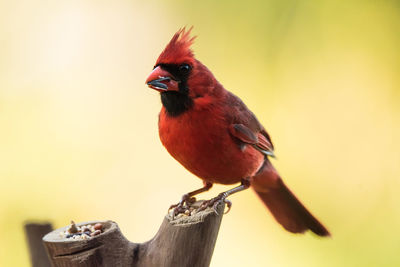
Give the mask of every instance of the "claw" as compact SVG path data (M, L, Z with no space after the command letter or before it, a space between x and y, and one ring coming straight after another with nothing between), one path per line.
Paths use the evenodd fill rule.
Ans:
M169 207L168 210L168 214L171 210L172 209L176 208L179 204L178 202L178 204L174 204Z
M186 195L183 195L181 200L176 204L170 206L168 210L168 214L173 208L172 217L173 218L179 214L181 213L185 213L186 210L188 210L190 205L196 202L196 198L194 197L189 197L188 194L184 194Z
M226 197L225 193L221 193L216 197L206 201L204 201L198 209L197 212L202 211L209 207L212 207L215 212L217 212L217 207L220 202L222 202L227 205L228 209L224 214L228 213L230 210L232 206L232 202L231 201L226 199Z
M224 203L225 203L228 209L223 213L226 214L230 212L228 211L230 211L232 206L232 202L230 200L224 199Z

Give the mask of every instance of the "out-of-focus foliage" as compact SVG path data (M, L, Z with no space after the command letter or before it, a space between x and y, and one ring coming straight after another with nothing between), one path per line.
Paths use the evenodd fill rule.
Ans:
M199 186L201 182L172 159L159 143L157 129L157 115L160 108L159 95L145 86L144 82L158 55L176 30L185 25L194 25L193 33L198 35L194 49L198 58L207 65L225 86L243 99L268 129L275 144L278 160L273 162L294 192L332 232L332 239L321 239L309 234L297 236L287 233L277 224L250 190L232 197L233 209L224 219L211 266L400 266L400 259L398 255L400 215L399 197L400 149L398 138L400 134L400 6L397 1L282 1L278 0L256 1L71 1L17 0L0 2L0 266L27 266L29 261L22 229L23 222L30 219L51 220L57 228L66 225L71 220L112 219L117 221L128 239L139 242L147 240L155 233L170 203L176 202L182 194ZM215 195L226 187L216 186L205 198Z

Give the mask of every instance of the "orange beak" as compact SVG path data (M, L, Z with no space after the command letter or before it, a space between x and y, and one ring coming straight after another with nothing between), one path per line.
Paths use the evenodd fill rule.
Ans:
M148 78L147 77L146 83L149 87L156 90L160 92L171 91L179 91L179 82L175 80L171 74L168 71L164 70L159 66L157 66L151 73Z

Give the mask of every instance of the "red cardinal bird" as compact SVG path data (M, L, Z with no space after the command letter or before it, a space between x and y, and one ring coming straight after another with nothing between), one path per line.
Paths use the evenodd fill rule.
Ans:
M225 89L216 79L206 66L196 59L190 47L194 40L190 33L183 28L176 33L158 58L154 68L146 82L149 87L160 92L161 96L162 108L159 117L159 135L162 143L171 155L187 169L204 181L204 187L184 195L181 202L176 206L181 207L195 195L210 189L214 183L230 185L241 181L241 185L222 193L217 197L207 202L208 207L222 200L229 204L225 197L236 192L246 189L251 186L279 223L287 230L294 233L303 233L308 229L320 236L326 236L330 235L327 229L308 211L288 188L270 162L269 157L274 157L273 146L270 136L254 115L238 97Z

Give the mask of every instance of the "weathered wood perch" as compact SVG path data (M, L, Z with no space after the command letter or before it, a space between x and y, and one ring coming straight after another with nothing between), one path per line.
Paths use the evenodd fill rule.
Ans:
M66 230L66 227L58 229L47 234L43 239L44 244L52 266L61 267L94 266L106 266L163 267L202 267L209 266L223 215L224 204L217 205L217 213L213 210L209 208L191 216L185 216L174 219L167 215L154 238L147 242L143 243L133 243L129 241L124 237L116 223L112 221L102 221L104 232L97 236L84 240L68 240L62 237L60 233ZM86 222L77 224L79 226L96 223L97 222Z
M25 231L28 245L30 254L31 263L32 267L51 267L50 262L47 256L46 251L42 242L42 238L48 233L53 230L53 229L50 223L26 223L24 226Z

